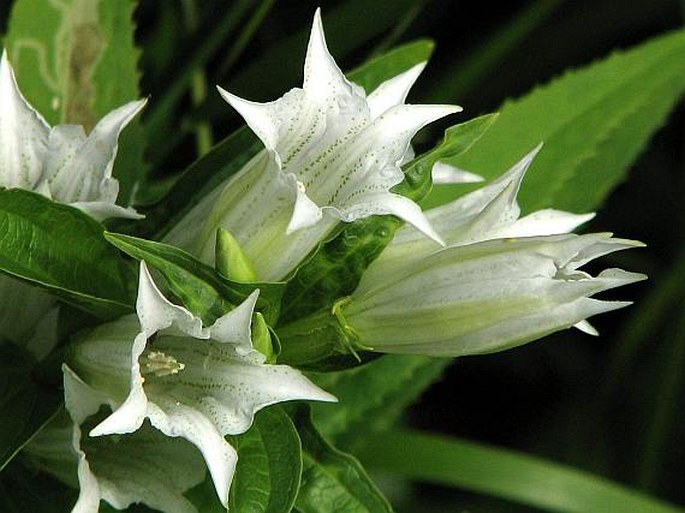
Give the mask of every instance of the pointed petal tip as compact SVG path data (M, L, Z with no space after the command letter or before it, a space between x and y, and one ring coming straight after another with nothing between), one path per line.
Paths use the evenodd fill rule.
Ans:
M573 326L580 331L589 335L594 336L599 336L599 333L593 325L586 320L584 320L577 323Z

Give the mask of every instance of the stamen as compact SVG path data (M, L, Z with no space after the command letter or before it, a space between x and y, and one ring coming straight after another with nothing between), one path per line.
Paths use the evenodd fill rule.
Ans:
M143 368L143 373L151 373L158 377L162 377L176 374L185 368L185 364L179 362L172 356L167 355L160 351L150 351L141 358L141 365Z

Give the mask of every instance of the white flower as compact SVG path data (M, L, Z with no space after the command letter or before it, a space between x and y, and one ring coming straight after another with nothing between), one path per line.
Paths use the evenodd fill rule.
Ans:
M118 181L112 177L112 170L118 147L118 137L122 130L145 105L146 100L130 102L110 112L96 125L87 137L81 125L58 125L51 128L41 115L25 100L18 88L12 69L4 50L0 63L0 187L19 188L37 191L59 202L73 205L99 220L109 217L141 218L133 209L120 207L115 202L118 192Z
M340 309L348 325L358 336L361 345L382 352L411 353L447 356L489 353L517 346L556 331L583 323L579 327L591 330L583 321L593 315L623 307L631 303L591 299L593 294L644 279L644 275L613 269L604 270L596 278L579 270L580 266L598 257L618 250L641 246L638 242L611 238L611 234L567 235L498 239L460 246L451 246L430 254L394 275L379 277L369 267L358 288Z
M135 432L147 417L152 425L168 436L185 438L199 448L205 458L220 500L225 506L237 459L236 451L225 441L224 436L243 433L249 428L257 411L271 404L298 399L334 401L334 397L315 386L298 371L287 366L266 364L264 355L255 350L251 341L251 319L258 292L254 292L243 303L220 318L210 327L203 327L201 320L184 308L170 303L155 286L144 263L141 264L137 309L138 318L129 316L98 328L86 339L76 345L72 361L76 372L91 386L119 398L120 406L107 418L90 432L92 436Z
M224 189L196 207L169 235L168 241L187 247L205 261L213 261L216 228L222 227L232 233L252 259L261 279L274 280L287 276L341 220L347 222L373 215L393 214L403 219L437 242L442 241L414 202L389 190L404 179L399 165L410 150L410 140L421 127L446 115L459 111L460 107L441 105L404 105L408 92L425 65L418 65L382 84L367 97L361 88L347 80L334 61L326 47L320 15L317 9L311 32L304 69L304 87L293 89L276 101L261 104L245 100L219 89L223 98L237 110L266 147ZM188 235L188 227L203 224L203 229L194 239Z
M94 419L102 406L111 406L111 401L106 395L95 390L82 381L67 366L63 366L65 405L70 418L67 422L59 417L43 430L28 446L25 454L40 467L52 473L68 484L78 486L80 495L71 513L98 513L101 499L118 509L125 509L134 503L143 503L151 508L170 513L198 513L194 505L183 496L184 492L203 481L205 473L202 457L192 445L183 440L170 438L146 424L133 435L95 438L82 437L82 426Z

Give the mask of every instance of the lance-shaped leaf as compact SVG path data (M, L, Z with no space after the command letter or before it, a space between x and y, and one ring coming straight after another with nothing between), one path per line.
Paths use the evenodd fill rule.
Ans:
M47 288L75 306L104 317L112 317L131 310L132 301L127 288L131 270L115 249L104 239L102 226L77 209L55 203L40 195L22 190L0 190L0 232L4 234L0 239L0 269L4 272Z
M238 511L248 510L252 513L278 513L291 510L298 494L302 467L301 443L292 421L281 408L275 406L257 413L252 428L242 435L229 437L229 441L237 450L239 459L229 501L229 510Z

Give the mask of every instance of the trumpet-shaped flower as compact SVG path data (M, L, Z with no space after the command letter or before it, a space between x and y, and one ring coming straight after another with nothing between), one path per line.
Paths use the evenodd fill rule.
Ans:
M188 248L207 262L214 257L214 234L219 226L232 233L252 259L261 279L281 279L294 269L341 220L347 222L373 215L392 214L401 218L435 241L442 242L416 203L389 190L404 179L399 165L410 150L410 140L421 127L444 116L459 111L459 107L443 105L409 105L404 103L409 90L425 65L418 65L385 82L367 96L361 88L347 80L334 61L326 47L320 15L317 10L311 32L304 69L303 87L293 89L276 101L261 104L242 99L220 88L223 98L242 115L248 125L267 148L245 166L224 188L199 205L170 233L168 240ZM188 227L202 223L203 228L196 237L188 234Z
M257 410L278 402L300 399L334 401L334 397L318 388L296 370L284 365L266 365L264 355L254 349L251 339L251 320L258 293L254 292L243 303L220 318L211 327L203 327L200 319L187 310L168 301L154 284L143 261L141 267L136 317L130 316L100 327L75 347L72 362L76 371L90 385L115 397L119 405L112 414L90 432L92 436L133 432L140 428L145 418L167 436L184 438L198 447L206 461L221 502L227 504L230 485L237 459L236 451L225 441L224 436L243 433L249 428Z
M113 164L118 150L118 138L122 130L145 105L146 100L129 102L106 115L86 137L83 126L63 124L51 128L41 115L28 103L19 90L5 50L0 61L0 186L10 188L20 188L37 191L59 202L74 205L99 220L109 217L140 217L133 209L120 207L115 202L118 192L118 182L112 175Z
M611 234L591 234L582 236L568 234L536 237L497 239L461 246L452 246L430 254L389 281L374 275L372 268L341 310L350 328L357 334L362 345L382 352L415 353L450 356L487 353L507 349L539 338L552 332L578 325L591 330L584 322L589 316L627 306L628 302L596 300L590 297L596 293L644 279L643 275L610 268L593 277L578 268L584 264L600 256L619 250L639 246L638 242L611 238Z
M589 333L597 334L586 319L593 315L625 306L630 303L598 300L589 297L599 292L644 279L643 275L611 268L594 277L578 269L597 257L619 250L640 246L639 242L612 238L610 234L571 235L566 233L593 217L548 209L521 218L516 196L526 170L537 152L538 147L493 183L451 203L428 211L427 216L448 247L437 249L409 227L402 227L388 246L364 273L358 286L351 296L338 302L331 313L323 312L295 322L279 331L283 344L302 344L308 327L314 322L333 327L318 333L329 333L346 347L356 344L363 348L386 352L455 356L499 351L531 341L552 332L574 326Z
M125 509L134 503L142 503L152 508L169 513L197 513L195 506L183 496L184 492L203 481L205 473L202 457L192 445L183 440L167 437L147 424L131 435L95 438L83 437L81 428L97 417L101 407L113 406L109 397L87 385L65 365L63 369L65 404L70 420L58 417L37 436L28 447L26 453L31 460L69 485L78 486L80 493L71 513L98 513L100 501L104 500L117 509Z

